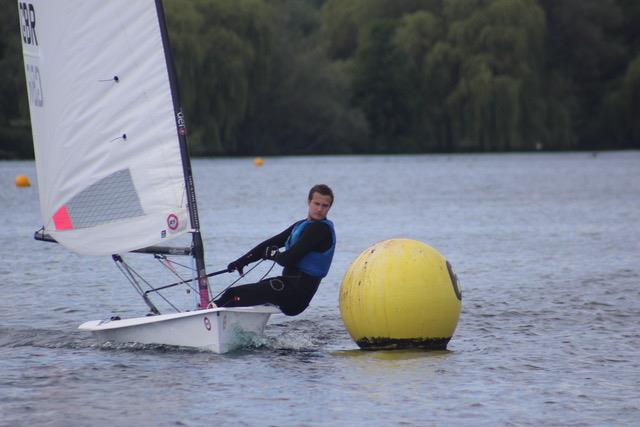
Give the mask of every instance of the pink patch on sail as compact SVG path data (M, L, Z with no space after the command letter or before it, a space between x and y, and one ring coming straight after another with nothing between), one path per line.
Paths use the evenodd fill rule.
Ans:
M56 230L65 230L74 229L73 224L66 207L62 206L52 217L55 225Z

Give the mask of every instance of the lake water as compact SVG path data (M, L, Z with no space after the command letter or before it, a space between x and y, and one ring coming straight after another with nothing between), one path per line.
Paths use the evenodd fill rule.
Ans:
M26 174L36 184L34 162L0 162L0 291L0 426L162 426L247 425L308 426L319 425L628 426L640 423L640 151L597 153L321 157L267 158L263 167L255 167L251 159L198 159L193 162L209 271L218 270L254 245L306 215L306 192L313 183L325 182L334 188L336 199L330 215L336 224L339 242L332 268L308 310L298 317L272 316L263 340L254 340L245 348L226 355L154 346L98 346L92 337L76 329L85 320L146 314L146 307L108 258L75 256L56 245L33 241L32 234L41 224L36 188L15 188L15 175ZM458 327L446 351L360 351L350 338L340 318L338 296L341 280L350 263L369 245L394 237L414 238L435 247L453 264L463 286L463 307ZM211 283L218 292L234 279L229 274ZM182 290L177 295L187 309L193 305L193 297Z

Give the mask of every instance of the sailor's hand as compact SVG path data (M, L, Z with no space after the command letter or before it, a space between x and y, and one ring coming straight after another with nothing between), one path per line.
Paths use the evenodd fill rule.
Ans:
M280 249L276 246L268 246L265 251L263 258L267 260L274 260L278 253L278 249Z
M240 260L236 260L227 265L227 269L229 272L238 271L240 275L243 275L243 269L246 265Z

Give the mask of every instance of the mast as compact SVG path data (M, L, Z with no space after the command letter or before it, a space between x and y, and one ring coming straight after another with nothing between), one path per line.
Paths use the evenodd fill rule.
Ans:
M186 128L180 100L174 63L172 57L162 0L155 0L163 46L166 60L170 87L171 91L176 122L176 128L179 140L187 197L188 207L192 231L193 258L195 258L200 299L199 308L206 309L209 303L209 288L204 259L204 249L201 235L194 183L186 134Z

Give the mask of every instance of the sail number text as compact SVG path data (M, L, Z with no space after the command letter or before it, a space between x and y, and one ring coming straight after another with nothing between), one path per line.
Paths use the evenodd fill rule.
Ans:
M19 2L19 9L21 17L21 22L22 34L23 40L25 44L30 44L36 46L38 45L38 42L36 32L36 23L35 8L31 3Z
M41 81L40 72L38 66L34 64L27 63L25 67L26 69L26 75L28 90L32 104L37 107L43 107L43 93Z

